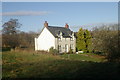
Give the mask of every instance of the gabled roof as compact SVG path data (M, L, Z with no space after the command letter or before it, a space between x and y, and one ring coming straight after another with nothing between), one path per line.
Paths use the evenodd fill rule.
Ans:
M52 33L54 37L58 37L58 36L62 31L62 36L65 37L71 37L71 36L73 32L68 28L62 27L52 26L48 26L47 29Z

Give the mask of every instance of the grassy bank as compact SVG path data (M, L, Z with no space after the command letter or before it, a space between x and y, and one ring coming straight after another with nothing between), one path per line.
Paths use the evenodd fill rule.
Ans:
M119 78L119 64L115 63L113 63L101 62L103 58L100 56L89 54L69 54L71 55L66 54L62 55L54 56L47 53L44 54L44 51L43 53L39 52L40 53L30 52L3 52L2 55L3 63L2 67L3 71L3 78L88 78L92 79L111 78L116 79L114 78Z

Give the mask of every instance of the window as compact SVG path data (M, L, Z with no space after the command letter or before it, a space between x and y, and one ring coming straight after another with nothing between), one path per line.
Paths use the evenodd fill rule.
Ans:
M58 51L61 52L61 45L58 45Z
M70 49L73 49L73 44L70 44Z
M73 41L73 38L71 36L70 40Z
M65 52L67 52L67 46L69 45L65 44Z
M59 36L58 40L61 41L61 38Z

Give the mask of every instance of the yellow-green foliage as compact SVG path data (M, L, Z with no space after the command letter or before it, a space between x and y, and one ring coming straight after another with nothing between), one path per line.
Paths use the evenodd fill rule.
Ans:
M80 28L77 34L77 39L76 44L78 52L80 50L86 49L85 48L84 35L84 32L82 28Z
M78 52L79 50L86 51L84 52L90 51L91 47L90 49L91 45L91 35L89 31L87 30L83 30L81 27L77 33L77 40L76 43Z

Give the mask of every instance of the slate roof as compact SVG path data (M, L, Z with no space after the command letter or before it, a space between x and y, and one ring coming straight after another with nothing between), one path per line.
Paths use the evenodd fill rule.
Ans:
M54 37L59 37L57 36L61 33L59 32L62 32L64 38L65 37L71 37L71 35L73 32L68 28L62 27L52 26L48 26L47 29L52 33Z

